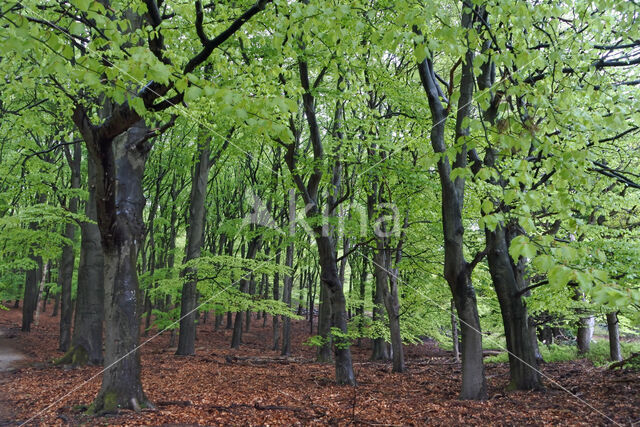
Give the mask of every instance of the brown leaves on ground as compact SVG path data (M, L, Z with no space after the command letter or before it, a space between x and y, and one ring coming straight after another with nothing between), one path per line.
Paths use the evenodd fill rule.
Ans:
M291 358L282 358L272 347L271 317L264 328L262 319L254 319L241 349L236 351L229 349L231 330L213 331L213 323L199 325L196 357L174 356L175 348L168 348L170 334L164 333L141 347L143 385L149 399L156 404L157 410L125 411L110 416L93 418L83 415L81 406L90 404L101 384L100 367L70 368L51 366L51 360L61 355L57 350L57 319L42 314L40 325L27 335L18 331L20 314L18 310L0 312L0 328L15 335L10 344L28 356L28 365L18 366L13 372L2 374L0 404L0 426L2 414L11 413L16 425L33 418L33 425L59 425L74 424L107 425L304 425L312 424L439 425L466 424L519 425L604 425L617 423L627 425L640 421L640 381L637 373L610 371L594 367L586 361L542 365L543 373L558 383L545 379L545 392L504 392L508 379L508 367L504 365L487 365L487 373L490 399L481 403L457 400L461 376L460 365L452 362L450 354L439 349L431 342L406 348L408 372L401 374L392 373L390 364L369 362L370 344L352 347L358 387L337 386L333 383L334 369L331 364L314 363L314 349L301 345L308 335L308 323L295 322Z

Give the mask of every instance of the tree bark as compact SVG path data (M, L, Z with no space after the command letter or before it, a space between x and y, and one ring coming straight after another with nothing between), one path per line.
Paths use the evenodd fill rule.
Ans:
M238 310L235 318L231 343L231 348L238 349L242 342L243 314L243 310ZM261 244L261 236L256 236L248 243L246 259L250 260L255 259L256 256ZM240 292L247 294L249 289L249 278L246 276L240 280Z
M22 321L21 330L28 333L31 329L31 325L33 321L34 312L37 308L38 288L38 283L39 271L38 266L27 271L25 277L24 294L22 312ZM30 255L32 261L38 265L42 264L42 257ZM30 228L35 229L36 225L31 223Z
M291 318L284 315L282 329L282 335L281 356L289 356L291 352ZM289 308L291 311L292 306L291 302L292 298L293 276L293 272L288 272L283 279L283 295L282 300ZM291 269L293 268L293 263L294 243L293 241L286 247L285 261L285 265Z
M126 132L110 141L87 141L90 154L95 158L98 175L96 190L97 213L104 257L105 367L101 389L91 408L91 412L99 413L110 412L119 407L137 410L150 404L144 394L140 378L140 355L138 347L140 328L138 307L139 287L136 266L139 246L142 242L144 225L142 216L145 200L142 189L142 180L149 147L143 143L148 131L143 121L139 121Z
M577 342L578 352L581 354L585 354L589 352L595 324L595 319L593 315L580 318L578 322L577 335Z
M620 343L619 328L617 312L613 311L606 314L609 338L610 358L613 361L619 361L623 360Z
M464 178L451 179L452 167L446 154L447 148L445 141L445 128L448 112L442 102L442 91L436 78L431 58L425 58L418 66L419 76L429 102L432 122L431 135L431 144L435 153L441 154L437 164L442 194L442 209L444 244L444 275L451 290L461 327L462 349L462 389L459 398L471 400L482 400L487 398L486 381L482 355L482 339L475 292L471 282L471 271L464 257L462 212L464 199L465 182ZM456 120L456 143L466 132L462 125L470 113L474 85L473 66L473 52L468 50L463 64ZM464 144L457 153L453 167L467 167L467 150ZM461 25L466 28L471 28L472 22L471 11L464 7Z
M331 305L331 324L343 333L347 334L346 303L341 283L339 279L335 253L335 245L333 239L329 236L317 234L316 239L316 243L318 248L321 271L321 281L324 287ZM336 380L339 384L344 384L355 385L355 377L353 372L350 345L349 341L334 337L334 352L335 358Z
M453 299L451 301L451 317L452 339L452 346L454 358L456 362L460 362L460 350L459 346L460 346L458 334L458 327L455 309L455 305Z
M385 310L383 297L384 289L387 285L388 279L388 272L385 267L388 264L386 254L379 241L378 248L374 256L374 267L375 287L373 290L374 296L373 301L374 305L373 312L373 321L385 321ZM390 359L389 348L383 337L378 337L373 340L371 360L383 360L385 361Z
M61 297L61 295L59 291L58 293L56 293L54 300L54 305L52 310L51 317L55 317L58 315Z
M50 261L47 261L43 266L36 302L36 308L35 312L34 325L38 327L39 321L39 317L40 313L44 311L44 309L46 302L46 298L43 299L42 296L47 279L49 271L50 265ZM42 310L38 310L37 305L42 299Z
M72 284L75 256L73 244L64 245L59 266L58 277L58 283L61 289L60 293L61 299L61 306L59 344L59 350L65 352L69 350L71 343L71 327L73 312L71 293L72 293ZM75 144L73 150L73 156L65 146L65 154L71 170L71 183L70 188L75 189L80 188L81 182L81 148L79 144ZM64 236L72 242L75 237L75 233L76 225L68 222L65 226ZM72 213L76 213L78 208L78 197L72 197L69 202L68 210Z
M516 234L515 225L507 226L499 224L494 231L486 230L487 256L491 277L500 305L509 357L511 388L519 390L534 390L542 388L541 376L538 370L536 353L532 337L526 304L521 292L528 285L524 279L524 260L520 259L517 264L513 262L509 253L509 246L512 239Z
M208 176L211 164L209 160L210 153L209 140L198 148L198 158L194 170L190 197L189 216L187 230L187 242L185 262L200 258L204 235L205 211L205 202L207 191ZM186 278L182 288L180 318L180 330L176 355L195 355L195 342L196 330L195 315L197 300L197 280L188 278L197 272L193 269L188 267L183 273Z
M320 298L318 310L318 315L317 330L318 334L323 340L322 344L318 347L317 354L317 361L325 363L331 361L331 333L330 335L332 314L331 311L331 304L328 291L322 281L320 284ZM311 322L313 322L313 305L309 304L312 308L311 315Z
M70 363L78 366L87 364L100 365L103 361L104 280L103 263L103 255L101 243L100 231L95 222L82 222L80 226L81 234L81 244L74 324L70 349L62 359L66 363ZM97 221L96 202L96 168L93 161L89 156L88 161L88 192L89 196L85 208L85 214L90 221Z
M272 315L272 337L273 343L272 350L277 350L280 348L279 343L280 332L279 329L279 322L278 315ZM279 272L275 272L274 276L273 285L273 300L279 300L280 276ZM278 266L280 263L281 253L281 249L278 247L276 250L276 254L275 261Z

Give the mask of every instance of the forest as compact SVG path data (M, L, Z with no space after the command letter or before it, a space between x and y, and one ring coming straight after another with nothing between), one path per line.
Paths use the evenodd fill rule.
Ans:
M0 0L0 425L634 425L640 422L640 143L640 3L633 0L348 0L194 0Z

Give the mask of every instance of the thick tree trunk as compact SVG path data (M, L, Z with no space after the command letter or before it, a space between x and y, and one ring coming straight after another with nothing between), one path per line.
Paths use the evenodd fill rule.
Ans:
M518 265L514 264L509 253L509 245L516 232L511 233L502 225L498 225L494 231L486 230L487 253L489 268L493 283L500 305L509 356L511 387L518 390L534 390L542 388L541 379L537 364L536 352L533 343L527 309L522 290L526 288L526 283L524 279L524 260L519 260Z
M617 312L610 312L606 315L608 330L609 339L610 355L610 359L613 361L620 361L623 359L621 351L618 320Z
M75 255L73 245L64 245L59 266L58 277L58 283L60 287L61 303L60 329L59 340L59 350L63 352L68 351L71 344L71 327L73 311L71 294ZM71 188L74 189L80 188L81 182L81 148L79 144L75 144L73 151L73 158L68 149L65 152L71 170ZM65 226L64 236L71 241L74 241L76 225L68 222ZM72 213L76 213L78 208L78 197L72 197L69 202L68 210Z
M139 121L125 133L110 141L94 141L95 145L89 144L90 152L100 161L96 165L98 169L97 198L98 225L100 229L104 256L105 328L105 368L101 389L91 408L91 412L99 413L112 411L118 408L137 409L150 405L143 392L140 376L140 355L138 347L140 330L140 323L138 302L139 286L136 267L139 247L143 236L143 224L142 213L145 203L142 187L142 181L148 150L142 142L148 131L143 121Z
M210 152L208 140L204 145L199 147L198 158L194 170L191 189L187 235L187 242L185 262L195 259L200 258L204 235L205 213L205 202L207 190L208 177L211 164L209 160ZM180 319L180 327L177 355L195 355L195 341L196 331L195 314L197 305L197 280L188 278L196 272L190 268L183 273L186 278L182 289Z

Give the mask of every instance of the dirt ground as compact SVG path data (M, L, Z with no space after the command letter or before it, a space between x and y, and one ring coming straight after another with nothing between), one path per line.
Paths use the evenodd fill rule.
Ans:
M354 365L358 387L335 386L333 365L314 363L314 349L301 344L308 336L308 324L302 321L295 322L291 358L283 359L271 347L271 317L264 328L262 319L254 319L240 351L229 349L231 330L214 331L211 321L199 326L196 356L186 357L174 356L175 348L169 348L169 334L165 333L143 345L141 352L143 385L148 398L156 404L157 410L123 411L109 416L92 418L83 414L83 408L90 403L100 387L101 367L72 368L52 365L51 360L62 355L57 351L58 319L45 314L40 317L40 324L27 334L19 331L21 315L20 310L0 311L0 328L5 336L0 339L0 354L24 355L25 359L9 361L9 371L0 372L0 425L111 425L306 425L313 424L350 425L487 425L632 425L640 422L640 376L638 372L614 371L594 367L587 360L542 365L547 390L540 392L505 392L509 368L503 364L489 364L486 369L490 398L482 403L457 400L461 377L460 365L431 341L406 347L407 373L392 373L390 363L369 363L370 342L353 347Z

